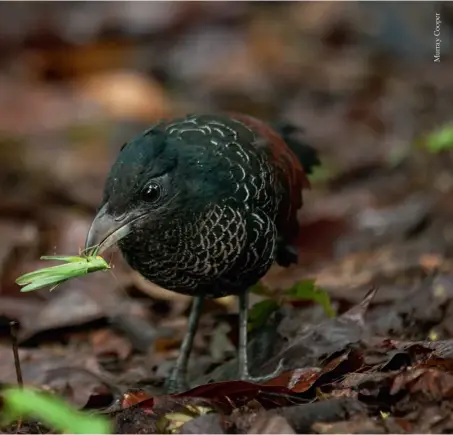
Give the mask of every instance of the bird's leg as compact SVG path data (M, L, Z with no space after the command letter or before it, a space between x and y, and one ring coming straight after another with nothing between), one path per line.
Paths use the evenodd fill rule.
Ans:
M248 370L247 342L248 322L248 303L249 299L248 291L239 294L239 338L238 357L239 379L257 383L266 382L278 376L283 368L283 360L280 361L276 369L272 373L258 377L252 377Z
M179 354L174 367L166 383L167 393L174 393L184 389L187 387L187 372L188 362L192 348L194 339L202 309L204 299L203 295L194 297L188 321L188 328L181 345Z

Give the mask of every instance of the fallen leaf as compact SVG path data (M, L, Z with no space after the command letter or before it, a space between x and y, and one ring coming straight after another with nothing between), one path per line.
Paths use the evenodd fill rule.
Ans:
M271 371L277 367L279 361L283 360L284 368L289 370L304 367L311 367L316 366L323 360L338 352L343 352L349 349L350 346L361 341L364 335L368 333L365 325L364 318L366 312L377 290L373 288L367 294L362 302L336 318L327 320L309 328L301 331L299 335L292 339L278 354L271 358L260 368L264 372Z
M146 401L152 401L148 403L148 407L152 409L154 404L152 396L148 394L141 390L135 390L133 391L129 391L123 394L121 401L121 405L122 409L125 409L139 404ZM145 409L145 407L142 408Z
M223 382L219 382L202 385L181 393L171 396L176 398L197 397L207 399L217 406L221 407L226 412L231 412L234 408L238 408L248 402L255 400L259 402L264 408L270 408L294 401L297 401L297 397L288 388L280 386L271 386L243 381L227 381Z
M331 423L314 423L312 428L315 433L324 434L355 434L368 433L379 434L388 433L379 424L369 417L361 416L359 418Z
M307 403L294 406L285 406L275 410L262 411L263 414L270 416L279 415L285 418L287 422L293 429L297 433L313 433L312 426L316 423L331 423L339 421L349 420L354 416L366 415L366 409L364 405L357 400L346 398L328 399L311 403ZM236 426L240 428L244 427L246 423L242 421L236 422ZM249 416L244 416L243 419L250 419Z
M118 71L110 71L93 75L80 80L77 91L85 98L97 102L112 116L116 118L125 119L129 118L134 120L141 119L152 122L165 117L169 114L171 110L169 101L160 85L152 80L149 76L145 76L135 71L120 70Z
M200 434L204 433L215 434L221 434L225 433L222 427L221 415L213 413L211 414L203 415L199 417L193 419L184 424L180 429L179 433L184 434Z
M113 355L117 356L121 360L126 359L132 353L132 344L125 337L114 332L109 329L101 329L90 334L90 340L94 350L95 355L100 356Z
M69 400L73 404L80 408L84 407L93 396L103 396L108 404L112 399L112 393L106 384L91 373L102 372L97 361L92 355L90 350L86 349L83 352L79 349L65 349L56 347L52 349L19 349L19 355L24 385L42 388L44 386ZM7 346L0 346L0 384L13 385L17 383L12 349Z
M447 399L451 399L453 396L453 374L448 373L432 368L428 369L424 368L410 368L397 376L394 381L389 394L395 395L404 389L409 391L410 394L414 394L418 393L425 397L425 400L435 401Z
M307 391L315 385L319 388L325 383L331 384L335 378L340 378L360 369L362 363L362 359L358 353L349 351L331 360L322 368L308 368L298 369L288 372L283 373L277 377L267 382L265 385L284 386L295 393L303 393Z
M438 270L444 261L444 257L438 254L432 253L430 254L424 254L420 257L419 261L422 268L426 269L428 272Z
M252 426L247 433L250 434L294 434L296 433L283 416L274 415L260 414L257 418Z

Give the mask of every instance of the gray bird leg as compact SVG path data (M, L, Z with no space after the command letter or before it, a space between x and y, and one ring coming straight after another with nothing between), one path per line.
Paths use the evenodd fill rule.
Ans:
M249 297L248 290L238 295L239 301L239 335L238 358L238 370L239 378L242 380L259 383L266 382L278 376L283 368L283 360L280 361L276 369L272 373L258 377L252 377L248 370L247 342L248 322L248 307Z
M196 296L193 300L190 314L188 320L188 328L181 345L179 354L174 367L166 383L167 392L171 394L181 391L187 388L187 372L188 362L192 348L195 334L196 333L201 313L204 300L204 296Z

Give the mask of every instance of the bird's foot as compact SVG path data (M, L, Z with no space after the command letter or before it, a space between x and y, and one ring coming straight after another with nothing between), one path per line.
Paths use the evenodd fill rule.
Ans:
M187 382L185 374L180 372L175 366L165 383L165 389L168 394L175 394L189 389L189 386Z
M278 364L277 368L272 372L266 375L255 377L252 376L248 371L248 367L245 367L245 370L242 370L242 372L240 378L242 380L255 383L265 383L279 376L283 369L284 364L284 360L282 359L281 359Z

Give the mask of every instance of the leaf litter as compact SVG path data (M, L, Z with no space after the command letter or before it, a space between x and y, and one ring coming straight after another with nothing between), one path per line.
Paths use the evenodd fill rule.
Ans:
M0 43L9 53L1 65L0 156L0 386L3 390L17 384L9 334L9 321L19 320L19 355L25 385L55 393L76 408L102 412L120 433L266 433L365 433L450 432L453 428L451 405L453 386L453 279L453 182L451 174L451 67L447 58L438 65L413 64L417 53L403 48L405 38L386 35L386 6L336 5L293 3L260 7L234 2L230 6L181 3L169 9L145 2L134 6L134 13L126 17L120 4L110 9L88 7L93 18L90 36L79 26L82 10L57 7L53 15L33 8L1 10ZM213 302L206 306L195 342L190 372L191 389L169 397L161 387L178 351L189 301L143 281L116 255L113 274L93 274L81 280L68 280L56 291L21 292L14 282L18 276L41 267L40 256L56 252L69 252L82 244L101 194L103 180L120 145L162 115L205 109L246 111L263 118L283 117L305 126L306 139L319 149L326 164L313 180L301 215L300 264L289 269L273 268L263 280L266 294L254 294L248 358L256 374L266 373L283 358L283 372L263 386L235 380L236 317L228 304ZM409 25L403 8L391 14L401 31L422 42L425 27ZM20 429L13 423L1 432L49 432L41 423L23 420ZM411 8L422 23L434 14L431 4ZM157 17L150 26L142 26L139 17ZM8 32L8 23L25 22L14 32ZM426 55L432 49L408 41ZM375 22L372 38L363 23ZM61 17L72 25L62 34ZM406 56L385 54L389 47ZM125 25L111 26L112 15ZM84 274L86 265L77 260L79 272ZM326 292L314 294L312 284ZM283 301L282 292L293 289ZM45 24L31 27L32 20Z

